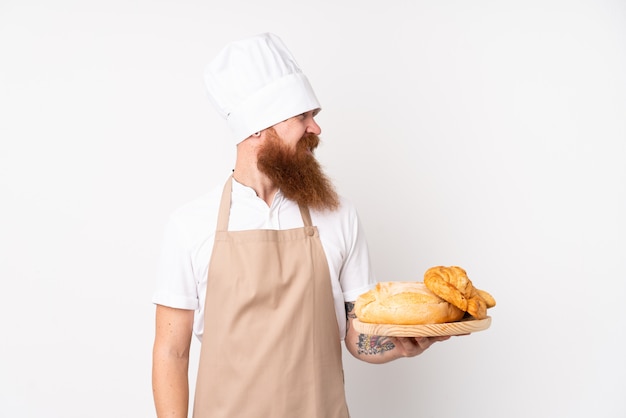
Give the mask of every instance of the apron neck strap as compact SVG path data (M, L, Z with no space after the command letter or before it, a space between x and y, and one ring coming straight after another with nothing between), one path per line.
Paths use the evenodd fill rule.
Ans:
M224 186L220 203L218 215L217 227L217 231L227 231L228 229L229 218L231 202L232 182L233 178L231 174L226 182Z
M306 206L300 205L299 206L300 211L303 221L305 227L309 227L312 226L312 223L309 209Z
M219 210L218 214L217 229L219 231L227 231L228 229L229 218L231 202L232 186L233 176L231 175L226 182L223 189ZM303 222L305 227L309 227L312 226L312 222L309 209L305 206L299 205L299 207Z

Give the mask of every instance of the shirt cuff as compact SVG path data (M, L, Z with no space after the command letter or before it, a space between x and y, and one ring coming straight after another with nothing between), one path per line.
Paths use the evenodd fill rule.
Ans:
M157 292L153 295L152 302L156 304L178 309L197 310L199 307L199 303L197 298L192 298L184 296Z

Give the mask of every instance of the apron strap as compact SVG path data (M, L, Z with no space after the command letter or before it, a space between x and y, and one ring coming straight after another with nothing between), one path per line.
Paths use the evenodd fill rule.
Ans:
M309 227L312 226L312 222L309 209L305 206L299 205L300 212L302 217L303 221L305 227Z
M220 205L218 215L217 226L216 231L228 231L228 226L231 202L232 182L233 177L230 175L224 186Z

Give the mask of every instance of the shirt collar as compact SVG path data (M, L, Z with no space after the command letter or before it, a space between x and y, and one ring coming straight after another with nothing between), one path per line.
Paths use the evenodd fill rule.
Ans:
M232 192L233 196L249 199L259 199L254 189L239 182L233 177L232 180ZM274 197L273 201L272 206L274 206L281 203L284 198L281 190L279 189Z

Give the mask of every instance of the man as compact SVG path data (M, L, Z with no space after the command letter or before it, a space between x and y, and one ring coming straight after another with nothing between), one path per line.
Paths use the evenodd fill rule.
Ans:
M419 354L440 338L389 338L360 335L349 325L354 317L353 303L357 296L375 286L364 235L354 207L338 195L313 155L322 131L314 119L321 107L308 81L281 40L273 34L264 34L230 44L206 67L205 80L211 101L227 120L237 142L237 156L233 172L222 187L174 212L166 229L155 301L156 307L156 332L153 356L153 390L158 417L187 417L189 347L193 333L202 341L194 404L194 417L348 418L343 382L340 341L344 339L347 349L357 358L376 364Z

